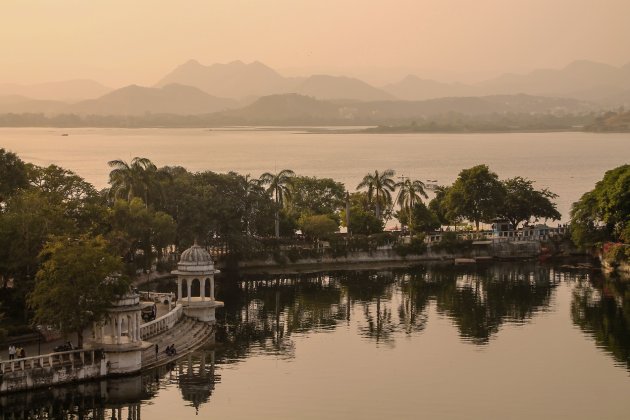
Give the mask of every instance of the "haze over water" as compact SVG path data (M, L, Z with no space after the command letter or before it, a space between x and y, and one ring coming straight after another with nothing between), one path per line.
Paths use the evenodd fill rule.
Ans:
M503 179L520 175L536 181L536 188L547 188L559 195L557 202L564 221L568 220L570 206L601 179L606 171L630 161L630 134L570 133L424 134L342 134L306 133L300 130L256 130L244 129L208 130L198 129L0 128L0 146L17 153L23 160L40 165L55 164L74 171L100 189L107 186L109 169L106 162L117 158L129 161L135 156L148 157L158 166L182 166L191 171L211 170L217 172L233 171L258 177L261 173L289 168L302 175L329 177L345 184L348 190L353 191L364 175L373 170L395 169L398 174L422 180L436 180L439 185L451 184L462 169L485 163Z

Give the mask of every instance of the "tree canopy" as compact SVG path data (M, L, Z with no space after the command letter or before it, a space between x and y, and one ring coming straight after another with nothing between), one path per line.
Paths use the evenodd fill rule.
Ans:
M562 217L556 208L556 204L550 200L557 198L557 195L547 189L535 190L533 186L533 181L520 177L516 177L502 181L505 191L505 196L502 204L498 211L498 215L510 221L514 229L517 229L520 223L529 221L533 219L537 220L541 218L546 219L558 220Z
M101 236L93 238L82 236L74 238L56 237L45 246L40 256L43 262L36 276L35 288L28 298L28 304L34 311L33 322L41 324L54 326L64 333L77 332L79 339L79 346L82 346L83 330L93 323L102 321L108 309L117 296L124 294L129 284L127 279L117 275L122 267L121 260L110 252L108 243Z
M597 182L594 189L584 194L577 202L572 205L571 214L571 222L572 238L577 246L591 246L604 241L615 241L630 243L630 165L624 165L606 172L602 180Z
M480 222L489 222L497 216L497 212L503 202L505 195L505 188L499 180L497 174L490 171L487 165L478 165L471 168L462 170L457 179L448 192L446 199L446 203L448 218L451 219L460 217L473 222L478 230Z

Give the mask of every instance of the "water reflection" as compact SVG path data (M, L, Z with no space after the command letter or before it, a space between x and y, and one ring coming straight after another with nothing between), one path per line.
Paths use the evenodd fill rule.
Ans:
M575 276L575 283L571 308L572 321L577 325L587 334L594 338L597 346L610 353L619 364L630 370L630 285L626 282L622 282L602 276L583 276Z
M354 316L359 335L380 344L392 345L402 336L421 333L427 325L429 305L435 304L438 312L452 320L463 340L478 344L486 344L505 322L516 323L526 322L538 311L546 310L549 306L550 298L559 278L551 268L534 264L497 264L484 267L457 267L450 265L419 266L409 269L346 271L326 273L239 278L223 282L219 292L226 303L223 326L216 339L227 344L224 358L229 362L242 358L251 352L271 352L281 357L288 358L294 357L292 335L313 330L326 331L348 323Z
M570 296L572 320L603 349L611 354L626 369L630 369L630 286L584 272L531 263L463 267L448 265L426 265L403 269L340 271L293 275L268 275L222 278L217 289L218 297L225 302L225 308L218 315L217 345L183 358L173 364L140 376L0 397L0 418L140 418L142 407L160 397L160 390L178 388L183 404L199 410L205 405L211 405L213 392L221 380L214 366L237 363L251 357L272 355L274 359L296 359L296 347L304 344L304 336L314 332L328 334L339 332L361 337L357 345L388 350L410 337L427 334L427 328L432 322L451 325L469 348L487 347L506 325L527 324L554 305L556 292L562 283L562 303ZM336 370L343 371L344 360L338 360Z
M198 410L201 405L209 402L213 389L220 378L215 372L215 353L213 349L207 348L196 351L173 363L136 376L89 382L72 386L57 387L20 393L4 395L0 398L0 419L93 419L119 419L140 420L143 403L156 397L160 389L175 385L181 392L183 400Z

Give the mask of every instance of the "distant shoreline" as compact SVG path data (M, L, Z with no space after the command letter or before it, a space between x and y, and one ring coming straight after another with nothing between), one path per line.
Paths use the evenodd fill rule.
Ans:
M618 134L629 133L630 131L602 131L580 130L575 128L557 129L532 129L512 130L508 129L486 130L417 130L405 130L394 127L388 130L384 127L355 128L355 126L331 126L325 127L319 126L262 126L258 125L246 126L189 127L183 126L136 126L130 127L122 126L12 126L1 125L0 128L15 129L28 128L61 130L66 129L127 129L131 130L154 129L171 129L175 130L192 129L204 130L209 132L216 131L295 131L299 134L463 134L498 134L541 133L559 133L564 132L569 133Z

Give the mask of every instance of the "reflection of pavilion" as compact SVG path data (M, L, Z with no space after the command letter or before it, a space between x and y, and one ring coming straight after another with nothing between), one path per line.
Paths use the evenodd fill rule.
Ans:
M215 375L215 357L214 350L199 350L185 358L179 359L175 367L177 375L177 381L184 400L191 402L194 407L198 411L200 405L208 402L213 391L218 378Z
M96 382L88 382L71 386L55 387L16 394L0 396L0 419L37 418L84 418L120 420L140 420L142 402L154 397L160 387L170 384L175 384L180 388L183 399L190 402L197 410L203 404L208 402L219 378L215 373L215 355L212 349L200 349L179 360L175 363L148 371L140 375L115 378Z

